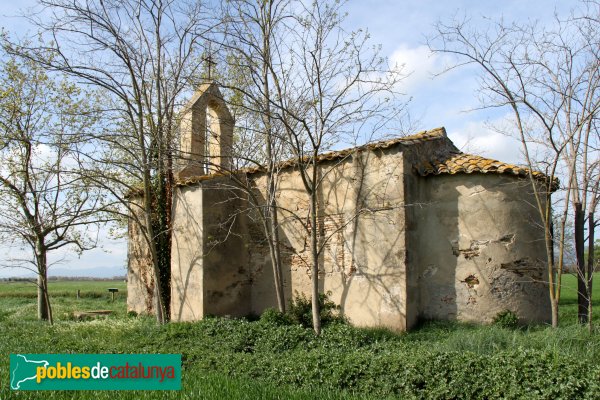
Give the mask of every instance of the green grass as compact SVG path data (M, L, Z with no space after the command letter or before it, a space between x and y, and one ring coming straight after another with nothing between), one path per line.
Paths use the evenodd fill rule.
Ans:
M49 290L54 319L59 320L70 319L73 311L106 310L112 310L115 317L126 317L126 304L127 290L125 281L85 281L49 281ZM0 321L9 316L23 320L36 321L36 306L37 287L34 283L24 282L0 282ZM120 291L115 294L114 303L107 288L116 288ZM77 299L77 289L80 289L80 299Z
M93 281L89 280L73 281L57 281L49 280L49 292L52 297L76 297L77 290L80 290L82 297L108 297L108 288L118 288L120 296L126 297L126 284L123 280L107 281ZM0 282L0 297L21 297L36 298L37 288L36 284L31 282L12 281L10 282Z
M575 323L577 316L577 278L575 274L563 274L561 285L561 297L560 302L561 306L560 315L561 322L568 324ZM595 299L593 305L600 304L600 273L594 273L595 285L593 283L593 293L592 298Z
M298 326L218 318L210 318L194 323L173 323L158 328L152 318L128 316L125 312L125 297L115 282L86 282L78 284L90 291L104 292L107 287L118 287L121 295L112 304L106 296L77 299L73 296L57 296L53 301L57 323L52 327L35 320L35 299L17 294L26 292L0 285L0 293L18 293L13 296L0 296L0 399L14 398L35 399L134 399L143 398L232 399L457 398L598 398L600 391L600 334L591 334L576 323L576 285L573 277L565 277L561 309L561 327L557 329L541 326L513 329L446 322L430 322L409 333L397 334L380 328L360 329L338 324L325 327L322 337L315 337L311 331ZM181 353L183 361L182 390L178 392L11 392L8 388L8 354L13 353ZM70 320L65 316L74 310L115 309L115 314L100 320L79 322ZM55 293L72 292L77 282L56 282Z

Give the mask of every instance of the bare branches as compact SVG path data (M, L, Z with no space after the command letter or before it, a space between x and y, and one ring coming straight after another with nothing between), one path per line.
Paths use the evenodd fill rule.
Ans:
M342 28L344 11L342 3L321 2L269 1L258 4L248 1L233 1L226 14L229 22L227 33L232 40L224 43L225 48L232 50L234 55L232 67L241 71L241 85L235 88L241 95L244 110L256 115L266 139L266 170L269 178L268 191L270 218L277 231L276 215L284 211L274 202L278 170L274 167L283 157L290 155L297 160L298 170L310 203L309 218L303 223L311 239L314 329L319 334L318 285L319 255L323 248L318 238L317 223L317 196L324 178L317 164L319 153L333 148L341 143L350 144L368 140L380 134L377 130L399 119L405 109L396 85L403 79L400 71L390 68L375 48L369 46L367 31L347 32Z
M85 94L63 77L61 81L46 74L40 66L30 61L12 57L7 59L0 73L0 194L2 201L0 208L0 241L25 244L31 248L33 266L38 276L38 316L52 323L52 315L47 289L48 252L61 249L81 252L95 247L97 242L93 235L88 234L89 229L98 229L100 225L113 220L106 213L110 204L96 186L82 176L75 158L82 140L97 122Z
M550 294L553 306L553 326L558 323L557 305L560 294L560 274L563 268L563 260L565 230L570 203L584 205L597 196L597 174L595 163L588 160L599 159L597 122L600 103L600 66L598 62L600 27L597 22L598 2L589 2L565 18L557 16L552 27L543 27L534 22L519 25L502 21L487 21L489 28L485 30L474 30L466 19L437 24L437 35L429 40L430 50L454 56L456 61L448 70L467 65L475 65L480 71L480 97L483 107L508 107L511 111L517 137L521 143L526 163L531 172L540 167L549 177L548 186L540 187L531 179L538 210L545 227ZM559 174L562 178L561 197L563 213L559 223L560 237L558 263L554 266L551 200L552 182ZM544 149L543 157L537 157L533 151Z
M102 188L108 196L121 205L112 209L117 216L129 215L150 250L154 278L156 283L156 310L158 323L163 323L168 315L169 274L170 264L170 219L176 135L177 112L201 65L197 61L201 52L202 42L215 25L207 15L203 4L195 1L104 0L100 1L39 0L44 10L43 17L29 16L33 23L39 28L50 45L36 46L20 43L11 43L10 51L32 60L48 70L67 74L82 83L94 87L104 96L103 128L89 135L87 145L77 156L77 162L86 175L86 179ZM142 188L143 193L141 202L130 202L127 194L138 188Z

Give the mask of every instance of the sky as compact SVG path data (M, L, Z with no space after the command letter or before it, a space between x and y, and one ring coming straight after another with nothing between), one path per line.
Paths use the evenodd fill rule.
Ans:
M555 12L563 15L578 4L574 0L530 0L525 1L511 0L498 1L484 0L473 1L405 0L350 0L347 4L346 29L367 28L371 35L371 43L382 45L382 55L388 57L391 63L405 64L405 71L410 74L401 87L402 91L412 98L409 108L412 118L418 120L420 129L429 129L444 126L453 142L464 151L512 163L522 163L519 144L513 139L493 131L488 125L502 121L508 115L508 111L468 111L478 107L476 72L469 68L461 69L436 77L448 61L443 56L430 54L425 39L434 33L433 24L438 21L447 21L454 16L466 16L478 27L485 28L488 18L509 21L537 20L542 23L551 21ZM68 256L60 264L50 268L60 272L71 271L75 274L96 274L104 268L125 274L127 246L126 241L109 239L106 230L101 233L100 248L84 253L79 259L76 255ZM25 9L35 4L35 0L0 0L0 27L20 35L28 31L27 22L17 16L20 9ZM0 265L4 265L9 253L13 258L18 250L0 247ZM0 277L23 275L25 271L11 268L0 268ZM65 258L62 254L52 259Z

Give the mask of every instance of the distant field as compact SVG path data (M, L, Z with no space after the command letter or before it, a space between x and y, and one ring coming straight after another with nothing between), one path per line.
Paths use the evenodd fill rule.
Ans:
M98 281L92 280L72 281L49 281L49 287L50 295L54 297L76 297L77 290L79 289L82 297L101 297L108 294L108 288L117 288L122 296L126 296L126 283L122 280L111 281L99 280ZM33 283L19 281L15 282L0 282L0 297L35 297L37 292L37 286Z
M126 315L126 301L127 293L126 284L123 280L115 281L50 281L49 286L51 305L55 321L69 319L73 311L112 310L115 317L121 317ZM37 287L34 283L22 282L0 282L0 318L12 310L23 320L36 320L36 305ZM117 288L114 303L107 288ZM77 299L77 289L79 289L81 298Z

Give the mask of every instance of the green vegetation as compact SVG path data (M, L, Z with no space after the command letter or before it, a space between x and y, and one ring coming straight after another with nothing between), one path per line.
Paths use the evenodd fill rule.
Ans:
M286 313L283 314L276 310L266 310L260 318L265 321L282 323L289 322L289 324L299 324L306 328L313 328L312 309L312 300L303 294L296 292L295 297L290 303ZM326 293L328 294L321 293L318 298L320 314L320 320L322 325L326 325L332 323L345 323L346 319L340 315L340 306L329 299L331 292Z
M493 319L493 323L503 328L514 328L518 327L519 323L519 319L516 313L509 310L505 310L495 315L497 316Z
M577 319L577 278L575 274L566 274L562 276L562 288L560 305L561 304L560 314L561 324L565 325L575 324ZM593 294L593 307L598 307L600 304L600 272L598 273L594 273ZM595 309L593 308L596 320L596 321L600 321L600 313L595 311L600 311L600 308Z
M122 280L83 280L79 281L75 280L54 281L49 278L49 293L51 297L75 297L78 289L81 293L81 297L89 297L96 298L107 297L107 293L108 288L117 288L121 297L126 300L126 283ZM28 297L35 298L37 287L35 283L22 281L6 281L0 283L0 297Z
M127 290L125 281L49 281L49 291L51 298L54 315L58 321L70 319L73 311L106 310L112 310L115 318L126 317L126 304ZM8 317L18 321L36 321L36 284L27 282L18 281L16 282L0 282L0 324ZM107 288L116 288L120 291L115 294L115 299L113 303ZM80 299L77 299L77 290L80 290ZM10 353L9 350L3 353Z
M0 296L0 347L3 355L0 361L1 380L0 398L44 399L48 398L131 399L145 398L234 399L260 399L424 398L515 398L548 399L597 398L600 388L600 334L589 335L586 330L575 323L576 311L575 280L566 275L560 329L543 326L506 329L496 325L482 326L444 322L427 322L410 333L396 334L384 329L359 329L334 321L324 327L322 336L316 338L311 330L271 312L254 322L212 317L196 323L172 323L158 328L153 318L128 316L125 312L125 296L122 292L112 304L102 281L96 290L106 296L77 299L73 297L56 297L57 321L53 327L35 320L34 298ZM183 358L183 388L181 392L158 393L154 392L25 392L17 393L8 391L8 354L17 352L48 352L181 353ZM116 314L103 319L79 322L62 318L69 311L101 308L117 310ZM3 282L0 286L0 294L10 291Z

